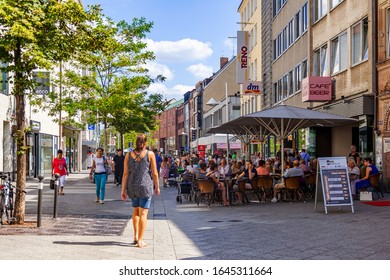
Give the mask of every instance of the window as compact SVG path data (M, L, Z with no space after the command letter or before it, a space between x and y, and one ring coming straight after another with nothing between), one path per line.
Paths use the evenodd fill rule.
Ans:
M331 8L332 8L336 7L339 3L343 1L344 0L333 0L329 1L331 2Z
M352 64L355 64L368 59L368 20L366 17L365 19L358 23L352 27Z
M284 77L283 75L282 84L282 98L284 99L288 97L288 77L287 73Z
M291 46L294 42L295 38L294 37L294 19L293 19L289 22L288 27L288 45Z
M318 76L326 76L328 72L327 53L327 45L324 45L319 49L314 52L314 74Z
M301 88L301 65L297 65L295 68L294 75L295 75L294 77L295 91L299 91Z
M308 65L307 60L304 60L302 63L302 77L301 81L302 80L308 76Z
M0 75L1 89L1 93L7 95L8 95L8 87L7 85L8 73L3 70L0 70ZM8 65L0 62L0 69L1 67L5 67Z
M386 35L387 33L386 40L387 40L386 44L387 48L386 46L387 57L390 57L390 9L387 9L386 20Z
M273 42L274 47L273 45L273 52L274 50L273 57L275 61L277 57L277 41L276 38Z
M347 68L348 59L347 50L347 32L344 32L341 34L336 38L331 41L331 70L332 74L343 70Z
M273 15L276 16L283 6L287 1L288 0L273 0Z
M314 0L314 22L315 22L323 17L327 12L327 0Z
M299 38L299 37L301 33L301 28L300 21L301 23L300 19L301 21L300 15L300 11L298 11L298 12L295 16L295 33L296 39Z
M304 33L308 28L308 15L307 8L308 4L306 2L302 8L302 33Z
M294 70L293 70L289 72L288 77L288 84L289 82L288 91L288 96L291 96L294 92Z
M278 82L278 97L277 101L279 101L283 99L283 93L282 84L282 80L281 78Z
M278 52L277 57L279 57L282 53L282 34L281 32L278 36L277 41L278 39Z
M283 38L282 36L283 44L283 53L286 49L287 50L288 45L287 36L287 28L286 26L283 30Z

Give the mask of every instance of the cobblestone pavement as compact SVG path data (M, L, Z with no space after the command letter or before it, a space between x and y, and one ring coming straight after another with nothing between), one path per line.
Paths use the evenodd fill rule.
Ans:
M390 207L379 207L363 204L359 202L355 203L355 213L351 213L351 207L331 208L326 216L322 205L314 212L314 201L287 203L262 203L254 202L249 205L226 207L215 205L208 207L203 203L198 207L192 202L184 200L182 204L176 202L177 189L164 187L160 196L154 198L149 214L149 220L144 240L150 245L142 249L132 246L131 203L119 201L120 190L110 182L107 188L107 197L103 206L95 202L94 187L87 178L87 174L71 174L64 195L59 197L58 219L51 219L53 192L45 186L44 195L44 218L43 229L10 233L6 227L1 227L0 259L81 259L172 260L179 259L196 260L208 260L241 259L245 260L268 259L272 260L305 259L337 260L342 259L373 259L390 260ZM35 220L37 199L34 183L29 183L26 211L30 220ZM385 198L390 200L390 194L386 193Z

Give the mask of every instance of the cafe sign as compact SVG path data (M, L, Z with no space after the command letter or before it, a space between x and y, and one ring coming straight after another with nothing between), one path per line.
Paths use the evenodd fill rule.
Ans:
M319 102L324 101L328 101L332 100L332 82L331 77L324 77L313 76L309 77L306 77L306 78L302 80L302 102L313 101L317 101Z

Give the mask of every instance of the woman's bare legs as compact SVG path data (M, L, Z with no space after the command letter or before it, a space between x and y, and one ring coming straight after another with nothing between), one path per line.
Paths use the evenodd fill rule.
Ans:
M147 224L147 220L148 210L149 209L139 208L139 215L138 234L138 241L137 246L140 248L146 246L146 245L143 241L143 239Z

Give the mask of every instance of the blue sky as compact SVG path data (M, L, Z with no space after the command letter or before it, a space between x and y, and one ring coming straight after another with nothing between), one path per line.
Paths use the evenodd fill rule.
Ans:
M167 99L174 98L178 99L182 98L184 93L194 88L197 82L212 75L212 73L219 70L219 57L224 56L231 58L236 47L236 40L227 38L236 36L236 32L241 26L235 22L241 21L237 9L242 0L107 0L82 0L84 6L98 4L103 7L103 13L116 21L123 20L131 22L133 18L145 17L147 21L151 21L155 24L151 32L147 36L148 48L156 53L156 60L148 64L151 75L163 74L168 79L163 83L155 83L149 88L150 92L162 93Z

